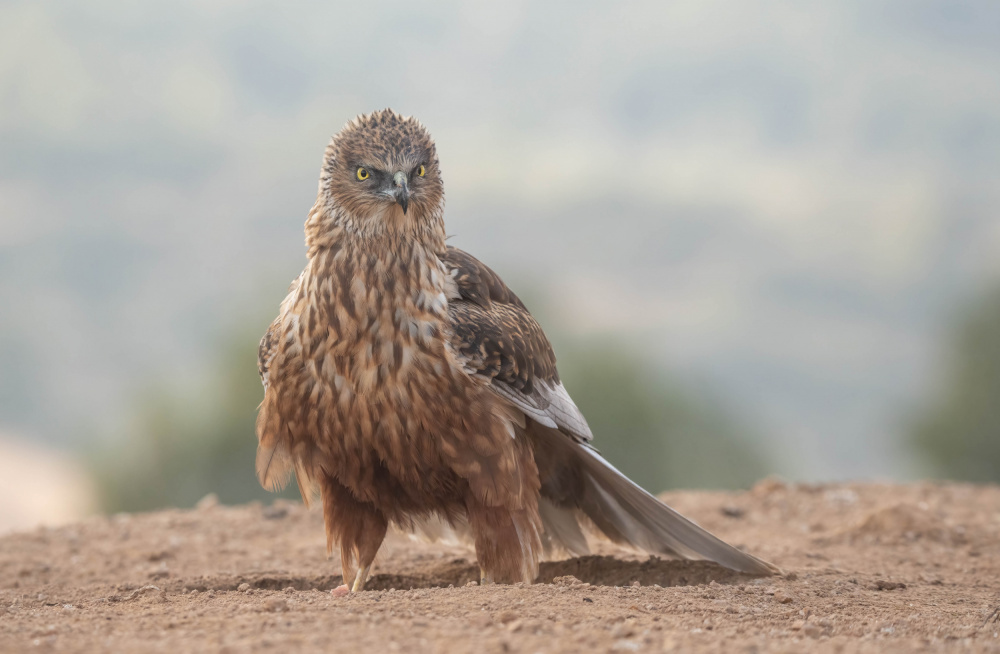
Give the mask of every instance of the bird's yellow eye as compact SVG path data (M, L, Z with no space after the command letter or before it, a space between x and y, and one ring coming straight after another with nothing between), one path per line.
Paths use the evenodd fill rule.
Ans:
M356 172L357 180L363 181L369 178L369 173L364 167L359 167Z
M421 177L425 175L426 170L424 165L420 165L417 170L417 175Z

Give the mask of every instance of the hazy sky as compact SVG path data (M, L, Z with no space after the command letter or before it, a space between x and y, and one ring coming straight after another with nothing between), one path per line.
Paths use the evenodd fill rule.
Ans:
M0 429L65 444L115 429L138 389L160 378L170 384L201 378L220 336L235 328L261 331L304 259L301 226L315 195L320 158L330 135L356 114L387 106L422 119L437 139L448 199L446 219L454 244L474 252L519 287L531 286L562 326L580 333L613 333L649 350L667 366L718 388L758 421L790 477L907 475L908 462L895 446L903 410L935 382L941 334L955 308L1000 271L1000 3L922 0L790 2L710 1L607 3L343 3L89 2L1 2L0 14Z

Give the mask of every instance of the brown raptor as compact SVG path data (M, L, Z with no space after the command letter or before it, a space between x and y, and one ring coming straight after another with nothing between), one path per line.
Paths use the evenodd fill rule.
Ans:
M541 555L553 546L579 556L589 550L581 525L590 525L609 538L657 554L711 560L740 571L770 575L776 568L719 540L650 495L620 473L589 444L592 436L586 421L560 381L552 348L538 323L497 274L469 254L445 244L443 184L435 144L420 122L387 109L356 118L332 139L325 152L317 198L305 224L308 261L261 342L258 364L266 392L258 416L257 477L270 490L284 486L294 470L304 500L321 495L329 549L339 545L345 581L360 591L390 523L411 531L440 519L472 535L484 582L534 581Z

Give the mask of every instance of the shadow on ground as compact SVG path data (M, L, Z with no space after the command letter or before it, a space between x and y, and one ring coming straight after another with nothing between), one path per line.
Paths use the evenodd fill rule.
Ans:
M712 562L698 561L665 560L653 557L643 561L622 560L607 556L586 556L559 561L541 563L537 583L552 583L555 578L570 575L584 582L599 586L627 586L637 581L644 586L658 585L663 587L707 584L713 581L722 584L740 583L755 577L733 571ZM256 574L203 577L195 580L179 581L175 584L178 590L200 590L233 591L245 583L250 588L265 590L282 590L289 587L299 590L332 590L343 583L340 575L297 576L267 572ZM400 590L460 586L479 579L479 567L460 557L449 562L429 566L427 570L406 574L375 574L367 583L366 590Z

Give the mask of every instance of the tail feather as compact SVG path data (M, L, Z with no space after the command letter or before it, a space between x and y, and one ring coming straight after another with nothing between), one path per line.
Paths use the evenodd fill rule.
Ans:
M526 431L532 445L541 478L541 500L539 506L545 529L544 538L575 554L579 549L579 539L566 522L567 517L583 519L614 542L625 544L650 553L692 559L707 559L732 569L753 574L768 575L780 572L778 568L729 545L677 512L631 481L586 443L580 443L558 430L549 428L532 421Z
M754 574L769 575L781 572L777 567L731 546L677 512L627 478L589 446L576 446L583 474L583 495L579 499L578 506L604 534L614 541L626 543L651 553L677 556L688 559L707 559L734 570Z
M579 522L576 509L561 508L547 498L541 497L539 501L539 514L544 529L543 544L547 555L554 550L561 548L573 556L582 556L590 554L588 542Z

